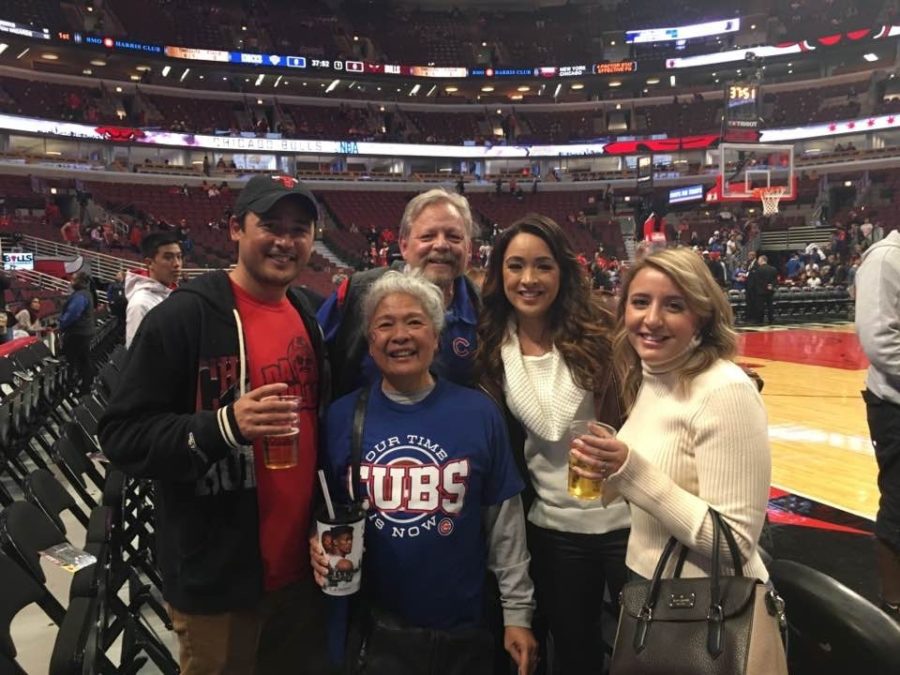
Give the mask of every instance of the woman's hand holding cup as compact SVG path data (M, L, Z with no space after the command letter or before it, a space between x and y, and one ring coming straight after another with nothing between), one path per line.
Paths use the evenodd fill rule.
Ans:
M585 478L593 480L604 480L619 471L627 459L629 447L607 432L604 425L589 423L588 428L589 433L580 435L573 439L570 451L570 466L572 471Z

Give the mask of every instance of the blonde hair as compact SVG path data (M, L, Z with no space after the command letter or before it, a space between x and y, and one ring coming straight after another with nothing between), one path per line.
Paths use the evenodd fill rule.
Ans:
M700 341L693 354L679 370L678 375L685 384L721 359L731 360L737 351L737 335L733 327L733 312L726 295L718 285L700 255L688 248L680 247L655 252L641 259L629 271L622 288L621 300L618 306L616 330L613 342L613 359L623 385L623 398L628 409L633 404L642 380L642 367L637 353L629 342L624 320L631 283L638 273L645 269L654 269L668 276L683 294L688 308L698 316L700 324L698 337Z

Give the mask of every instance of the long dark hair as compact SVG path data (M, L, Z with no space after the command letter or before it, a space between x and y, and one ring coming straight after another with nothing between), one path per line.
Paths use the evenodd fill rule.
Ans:
M503 264L506 251L512 239L522 232L536 236L547 244L560 270L559 293L548 311L547 324L552 342L562 355L577 385L585 390L597 392L604 390L612 374L611 359L611 334L613 317L592 295L587 278L565 233L555 221L543 215L531 213L511 225L498 236L493 246L483 287L482 306L478 326L478 347L475 359L476 372L481 383L488 391L497 396L502 392L503 366L500 349L506 337L508 322L515 311L504 293Z

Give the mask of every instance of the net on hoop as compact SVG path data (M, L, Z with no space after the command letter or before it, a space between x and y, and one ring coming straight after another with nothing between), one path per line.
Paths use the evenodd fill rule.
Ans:
M773 186L775 187L758 188L753 191L754 197L761 200L763 211L763 215L771 215L779 213L779 204L785 193L785 188L780 186Z

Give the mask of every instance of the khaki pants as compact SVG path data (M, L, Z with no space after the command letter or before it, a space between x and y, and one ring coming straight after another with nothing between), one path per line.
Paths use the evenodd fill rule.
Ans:
M186 614L169 605L169 610L179 642L179 661L182 675L271 675L287 673L317 675L326 673L324 601L320 589L310 581L304 581L267 594L256 608L211 615Z

